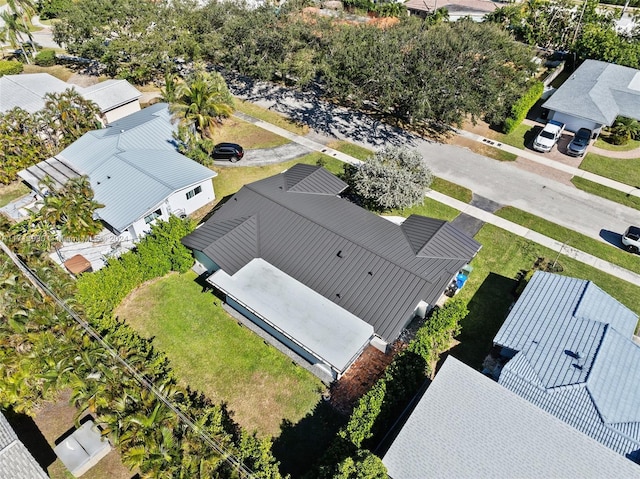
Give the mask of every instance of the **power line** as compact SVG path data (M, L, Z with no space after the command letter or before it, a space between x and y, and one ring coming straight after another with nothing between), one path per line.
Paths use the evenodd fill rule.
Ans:
M48 284L43 281L14 253L10 250L4 242L0 240L0 247L9 257L16 266L35 288L44 296L49 296L61 307L95 340L108 351L111 356L122 366L145 388L151 392L166 406L175 413L178 419L194 431L202 440L216 451L227 463L239 471L241 477L251 478L255 477L253 472L216 440L200 427L188 416L177 407L141 373L124 359L118 353L89 323L78 316L76 312L54 293Z

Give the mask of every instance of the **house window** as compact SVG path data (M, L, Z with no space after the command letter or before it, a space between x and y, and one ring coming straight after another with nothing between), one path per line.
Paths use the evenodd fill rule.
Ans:
M157 209L145 217L144 220L146 224L149 224L159 217L163 215L161 209Z
M187 200L192 198L196 195L202 192L202 188L201 186L197 186L196 188L186 193L186 196Z

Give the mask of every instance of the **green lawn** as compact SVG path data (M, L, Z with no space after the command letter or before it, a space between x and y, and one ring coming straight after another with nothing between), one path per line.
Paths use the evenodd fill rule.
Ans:
M470 312L463 322L461 335L457 339L461 342L452 351L453 355L472 367L479 368L484 358L491 349L492 340L506 317L509 308L514 300L513 292L517 284L514 278L521 269L530 269L538 257L543 257L552 262L557 257L557 253L492 225L485 225L474 238L484 246L471 264L474 268L465 287L459 293L463 299L469 301L468 306ZM558 264L564 269L561 274L593 281L599 287L637 313L640 313L640 288L629 283L609 275L565 256L559 256Z
M224 120L223 124L214 130L213 139L214 143L225 142L232 142L241 144L246 149L254 149L271 148L290 143L289 140L257 126L234 117Z
M640 148L640 141L636 140L631 140L627 143L623 145L615 145L611 143L607 142L603 136L599 136L596 141L595 144L597 147L611 151L628 151Z
M236 110L243 113L273 124L296 134L304 135L309 132L309 127L295 122L278 113L261 107L252 103L235 98L234 105Z
M374 154L374 151L346 141L341 140L337 140L327 144L327 147L331 148L351 156L357 159L364 161L366 160Z
M12 201L28 193L29 193L30 189L26 185L20 181L15 181L7 185L0 185L0 208L5 206Z
M470 203L472 199L472 191L466 188L443 179L435 177L430 187L434 190L463 202Z
M628 185L636 186L640 186L640 158L636 159L616 159L592 153L588 153L580 164L580 169L621 182Z
M217 165L211 168L219 174L214 180L214 184L216 195L219 200L236 192L244 185L279 173L289 168L298 163L317 164L319 160L326 169L335 174L343 172L343 163L336 159L318 152L315 152L288 162L272 164L264 166L254 167L226 167Z
M570 180L576 187L582 190L624 205L640 210L640 198L633 196L627 196L627 194L591 181L578 177L574 177ZM629 187L630 191L635 188Z
M261 436L279 436L281 421L286 420L295 423L315 408L324 387L318 379L306 370L294 364L291 360L251 331L242 326L222 309L221 302L210 292L202 292L202 287L195 282L196 274L190 271L184 275L172 274L139 288L130 295L116 311L116 315L145 337L153 337L155 345L167 354L180 381L204 393L215 402L225 401L234 413L234 419L248 431L257 430Z
M640 261L637 255L633 255L614 246L594 239L574 231L513 207L504 207L495 213L496 215L523 226L575 248L607 261L613 263L626 269L640 274Z
M529 125L522 123L512 132L508 134L499 133L495 135L495 139L501 142L515 147L521 149L525 149L525 137L527 140L529 135L532 135L532 131L534 128Z

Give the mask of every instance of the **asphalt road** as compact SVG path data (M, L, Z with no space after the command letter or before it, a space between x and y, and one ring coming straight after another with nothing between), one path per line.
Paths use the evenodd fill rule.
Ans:
M465 148L428 141L381 123L373 118L341 107L319 101L317 95L292 91L269 84L255 82L242 78L228 78L230 87L235 94L309 125L314 130L311 136L318 140L333 138L345 139L370 148L376 148L386 144L406 145L418 149L436 176L468 188L477 194L501 205L510 205L572 229L593 238L611 241L630 224L640 224L640 212L636 210L582 191L575 188L523 170L512 163L497 161L477 154Z

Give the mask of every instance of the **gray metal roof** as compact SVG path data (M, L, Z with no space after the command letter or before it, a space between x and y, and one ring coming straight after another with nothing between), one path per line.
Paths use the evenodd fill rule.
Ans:
M47 177L52 180L52 187L57 190L63 186L70 179L82 176L82 173L70 165L62 159L54 157L43 161L26 169L19 172L18 175L25 181L35 189L39 191L41 190L40 186Z
M172 136L174 129L166 104L156 104L110 124L107 128L88 132L52 159L41 163L59 161L88 176L97 201L106 206L96 211L101 219L118 231L123 231L133 223L155 208L173 193L216 176L215 172L178 153ZM40 164L26 170L42 168Z
M632 478L640 476L640 467L566 424L457 360L449 356L382 459L392 479L465 478L481 479L501 477L510 478Z
M609 447L638 461L640 457L640 347L631 340L639 317L590 282L543 272L536 272L508 316L493 342L518 352L503 368L499 380L501 384Z
M446 223L435 219L409 217L406 229L332 194L341 186L332 175L318 167L298 164L286 172L245 186L228 201L203 225L182 241L186 246L203 252L231 276L255 257L259 257L372 325L376 333L388 341L394 340L406 325L416 307L421 300L434 305L452 278L480 249L479 243ZM289 191L287 185L305 185L305 191ZM310 182L303 179L304 174L310 177Z
M601 124L610 126L618 115L640 120L640 70L595 60L586 60L561 86L543 105L544 108L593 121Z
M244 306L255 312L271 326L310 352L316 357L325 361L341 373L345 371L372 337L374 332L372 326L287 275L260 258L254 258L232 277L221 269L209 277L208 281Z
M70 88L76 87L46 73L34 73L36 74L8 75L0 77L0 112L5 112L14 108L18 107L30 113L34 113L40 110L44 107L44 98L47 93L60 93Z
M60 93L71 88L76 90L86 99L94 101L100 109L104 113L127 103L134 101L140 97L141 93L126 80L108 80L85 88L70 84L46 73L36 73L32 74L8 75L0 77L0 112L5 112L17 106L30 113L35 113L44 107L44 96L49 93Z
M95 102L103 113L109 111L125 104L130 103L140 98L141 94L135 87L125 80L110 79L82 89L82 96L87 99Z
M24 445L18 438L15 432L11 427L4 415L0 411L0 479L46 479L49 477L43 470Z

